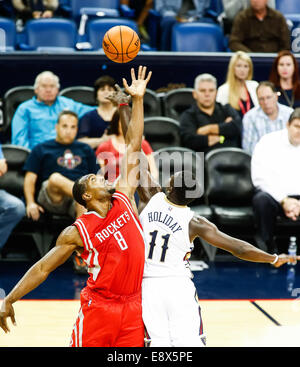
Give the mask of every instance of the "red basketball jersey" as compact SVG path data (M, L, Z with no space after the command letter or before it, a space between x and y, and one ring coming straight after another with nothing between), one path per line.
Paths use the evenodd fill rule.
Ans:
M141 286L144 267L144 240L142 227L127 196L120 192L116 191L112 196L112 206L106 217L102 217L97 213L92 211L84 214L77 219L74 223L79 232L84 245L84 250L81 255L82 259L87 263L90 276L87 282L88 287L106 296L119 295L129 295L141 291Z

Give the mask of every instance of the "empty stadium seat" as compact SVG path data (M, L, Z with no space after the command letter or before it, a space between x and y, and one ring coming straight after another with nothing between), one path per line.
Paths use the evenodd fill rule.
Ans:
M253 224L252 198L254 189L251 178L251 155L239 148L221 148L210 151L205 157L207 181L206 195L208 202L212 207L219 225L245 225Z
M221 52L226 51L225 44L225 40L222 29L219 25L214 24L210 23L192 22L193 23L177 23L173 28L172 32L171 49L172 51L187 52Z
M148 88L147 87L144 97L144 117L160 116L161 114L161 102L159 97L156 93L156 92Z
M8 166L8 170L6 174L0 178L0 189L2 189L17 197L22 199L24 195L23 191L24 183L24 172L22 169L25 162L31 151L26 148L9 144L2 145L2 150ZM43 246L43 237L45 225L45 221L43 215L39 221L33 221L25 216L21 221L14 229L10 237L26 238L30 237L40 256L43 256L45 252ZM23 242L20 249L24 246Z
M171 147L176 147L180 146L180 133L179 131L180 127L179 122L173 119L166 117L157 116L153 117L149 117L144 119L144 134L146 139L150 144L153 150L156 151L162 148Z
M72 52L76 50L77 34L77 28L75 23L73 20L58 18L51 18L47 19L41 19L31 20L27 22L24 30L25 36L25 41L19 45L21 50L28 50L64 52Z
M79 20L83 14L90 15L97 15L101 17L120 17L120 10L119 12L120 0L71 0L71 10L72 16L75 21Z
M6 160L8 166L8 170L6 174L0 178L0 188L5 190L11 194L16 196L20 198L23 197L24 176L24 172L22 170L24 164L30 152L30 150L26 148L9 144L3 144L2 147L3 154Z
M15 23L13 20L1 17L0 18L0 52L10 51L14 51L15 50L16 42L16 32Z
M252 205L252 199L254 191L250 173L251 165L251 156L246 152L238 148L221 148L210 151L205 158L206 186L206 201L212 210L215 223L219 229L229 234L240 238L242 232L244 239L250 236L253 240L255 223L254 222L254 215ZM218 248L213 248L213 252L216 254Z
M105 34L111 27L119 25L123 25L127 26L131 28L138 33L138 28L136 23L133 20L125 19L105 18L103 19L98 19L89 21L87 25L87 39L91 46L93 50L98 50L102 48L102 41Z
M34 96L34 88L35 87L26 85L24 86L20 86L9 89L4 95L3 100L4 122L3 126L2 128L3 132L7 132L11 124L12 119L15 112L18 106L23 102L30 99Z
M191 104L195 101L192 94L194 88L178 88L165 93L163 97L163 103L164 115L174 119L179 120L181 113L191 106Z
M300 2L297 0L276 0L276 10L280 11L283 14L295 14L300 13Z
M76 101L79 102L90 105L92 105L92 106L97 104L94 97L94 90L92 87L84 86L71 86L73 87L68 87L61 90L59 94L59 95L71 98Z

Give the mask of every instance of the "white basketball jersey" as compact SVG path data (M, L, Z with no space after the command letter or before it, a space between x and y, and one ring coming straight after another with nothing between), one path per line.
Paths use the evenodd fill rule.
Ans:
M181 207L171 203L166 199L166 195L161 192L156 194L152 197L139 216L144 231L145 245L145 258L144 277L181 276L186 276L193 277L189 268L188 255L193 249L194 245L190 242L189 235L189 224L194 214L190 208L186 207Z

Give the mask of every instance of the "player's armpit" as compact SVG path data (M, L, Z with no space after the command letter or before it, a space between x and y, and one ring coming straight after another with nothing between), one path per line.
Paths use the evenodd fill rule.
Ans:
M46 280L49 274L68 259L74 251L80 249L82 242L77 229L70 226L65 229L60 235L55 246L45 255L29 269L6 298L11 304L17 301L37 287Z

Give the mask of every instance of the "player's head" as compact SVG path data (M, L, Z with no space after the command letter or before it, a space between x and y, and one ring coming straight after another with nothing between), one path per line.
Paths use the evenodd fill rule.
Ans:
M72 192L74 200L88 209L90 203L93 201L105 201L108 199L110 199L113 192L113 186L106 181L103 175L90 174L83 176L75 181Z
M166 193L168 200L178 205L188 205L198 197L200 197L201 193L201 187L194 173L190 171L180 171L172 175L166 188Z

